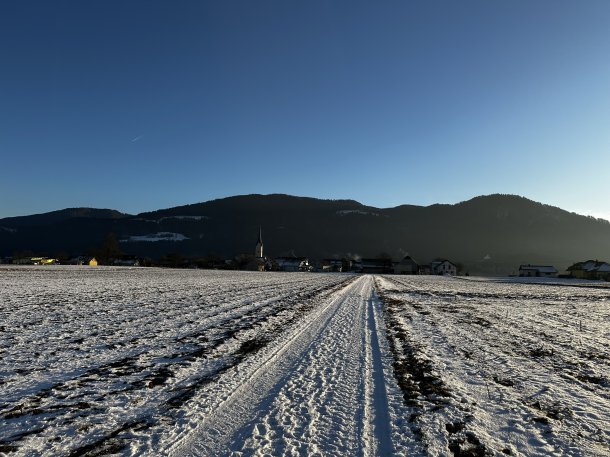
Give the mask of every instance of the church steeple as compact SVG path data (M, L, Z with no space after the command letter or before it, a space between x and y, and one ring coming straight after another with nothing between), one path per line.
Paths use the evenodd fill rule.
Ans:
M255 257L262 258L263 256L263 248L262 233L262 229L259 225L259 234L257 243L255 249Z

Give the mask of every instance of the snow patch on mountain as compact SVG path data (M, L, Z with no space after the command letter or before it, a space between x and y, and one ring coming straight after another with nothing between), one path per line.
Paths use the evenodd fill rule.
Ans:
M120 242L149 242L170 241L174 242L188 240L189 238L184 235L179 233L167 232L156 232L158 233L143 235L135 235L130 237L126 239L120 240Z
M169 216L165 217L162 217L158 219L157 218L157 222L161 222L167 220L194 220L196 221L207 220L211 219L207 216Z
M176 216L169 216L163 217L156 219L136 218L133 220L159 224L166 221L176 220L177 221L202 221L212 219L208 216L202 216L204 215L197 216L180 215Z
M350 214L368 215L373 216L380 216L380 214L375 212L371 212L362 210L339 210L335 212L337 213L336 214L340 216L344 216Z

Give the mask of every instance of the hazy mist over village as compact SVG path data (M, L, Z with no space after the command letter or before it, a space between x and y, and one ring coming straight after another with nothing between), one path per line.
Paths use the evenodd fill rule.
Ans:
M610 206L608 202L610 94L610 4L605 1L488 2L484 1L292 2L107 1L103 3L35 0L0 4L0 164L0 456L104 456L610 456Z

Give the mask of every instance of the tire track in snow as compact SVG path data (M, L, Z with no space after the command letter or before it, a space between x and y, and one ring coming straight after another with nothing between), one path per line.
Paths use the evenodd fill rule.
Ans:
M396 385L394 395L388 395L390 362L381 352L388 348L379 341L386 336L381 333L379 304L372 293L373 280L368 276L359 279L332 297L326 306L273 353L212 413L202 421L197 430L169 451L173 455L228 455L251 456L274 455L397 455L391 438L399 436L399 441L408 441L408 427L402 427L397 412L401 406L401 397Z
M201 420L197 428L188 436L170 446L165 452L172 456L199 455L220 455L227 449L233 434L238 433L240 426L245 427L257 408L265 408L264 398L274 385L287 378L298 354L300 358L315 338L314 335L320 332L329 322L343 299L343 293L353 285L347 287L332 295L325 306L321 307L291 334L284 338L280 345L264 356L257 366L241 374L244 379L229 392L225 392L220 388L220 398L210 407L205 409L211 412ZM239 372L232 375L238 376Z
M367 362L367 367L371 372L371 376L366 377L369 384L365 390L368 394L367 403L367 416L370 422L366 428L365 438L366 442L365 449L369 450L368 455L391 455L393 450L389 426L391 420L388 408L388 400L385 382L385 374L383 368L383 358L381 349L382 345L379 336L383 331L379 324L379 302L373 288L372 293L367 303L367 326L365 341L365 347Z

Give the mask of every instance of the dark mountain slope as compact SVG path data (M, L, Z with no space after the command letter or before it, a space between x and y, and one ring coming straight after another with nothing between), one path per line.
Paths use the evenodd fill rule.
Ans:
M267 213L305 211L334 211L342 209L356 209L367 208L363 205L353 200L324 200L307 197L301 197L279 194L262 195L258 194L251 194L212 200L207 202L175 207L139 214L138 217L149 219L157 219L165 217L188 215L196 216L205 215L212 217L224 216L230 213Z
M85 252L102 242L107 233L115 233L125 252L154 257L173 252L185 255L201 255L213 253L228 257L241 253L253 253L259 226L263 229L265 253L272 256L295 254L316 258L352 255L370 257L385 252L397 259L408 253L422 263L440 256L464 263L470 272L500 274L515 272L520 263L552 263L562 270L575 261L587 258L610 258L610 223L572 213L520 197L507 195L490 195L451 205L434 205L427 207L408 205L385 209L369 207L352 200L325 200L275 194L237 196L130 216L109 210L69 210L20 218L0 219L0 254L8 255L17 250ZM175 233L187 238L182 241L147 241L143 240L172 238L164 232Z
M12 217L0 219L0 224L5 227L15 227L38 226L52 224L71 219L83 218L98 219L119 219L131 216L115 210L110 209L82 208L70 208L39 214L24 216Z

